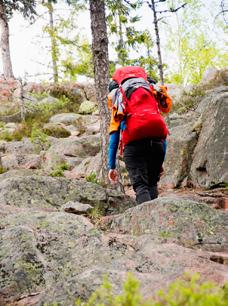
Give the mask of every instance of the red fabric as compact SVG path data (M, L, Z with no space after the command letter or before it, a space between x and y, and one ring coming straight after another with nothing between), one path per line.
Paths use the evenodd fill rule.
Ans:
M126 128L122 134L122 140L124 145L130 142L135 140L139 140L145 138L154 138L165 139L167 135L168 131L167 127L163 118L159 111L158 107L157 102L152 92L150 92L143 88L138 88L131 94L130 100L125 101L126 124Z
M113 75L112 78L114 80L120 85L125 79L132 78L142 78L146 80L147 80L147 74L143 68L136 66L125 66L127 67L122 67L117 69Z

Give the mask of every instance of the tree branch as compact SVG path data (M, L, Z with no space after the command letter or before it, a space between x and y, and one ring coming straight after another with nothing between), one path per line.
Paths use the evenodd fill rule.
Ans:
M225 8L225 5L224 0L222 0L220 4L221 8L221 11L215 16L215 20L218 16L219 17L222 13L225 24L228 24L228 23L226 19L226 14L228 11L228 9Z
M160 14L168 12L174 13L178 11L180 9L186 6L188 4L186 3L185 3L180 6L176 8L172 8L172 6L170 9L161 11L158 11L156 12Z

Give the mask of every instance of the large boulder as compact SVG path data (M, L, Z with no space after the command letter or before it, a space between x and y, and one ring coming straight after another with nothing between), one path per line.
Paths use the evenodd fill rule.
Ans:
M19 155L11 154L6 154L8 155L3 155L1 158L1 166L2 166L4 170L14 169L21 168L31 168L36 169L40 168L41 164L41 159L40 155L36 154Z
M86 83L84 82L79 84L81 89L84 94L85 99L89 100L93 102L96 102L97 104L96 93L94 82L86 82Z
M38 145L33 143L29 138L24 138L20 141L11 141L13 142L0 141L0 152L5 155L10 154L20 155L35 154L39 153L41 149Z
M63 212L49 212L34 210L22 210L0 217L0 275L1 279L0 286L0 305L17 304L19 300L21 305L35 305L40 306L45 304L74 305L76 298L86 299L103 281L104 275L108 276L113 285L114 293L120 293L122 284L130 270L142 283L141 288L142 294L146 297L152 296L156 290L164 288L178 277L182 276L184 272L200 272L203 280L213 280L222 285L226 279L226 270L224 266L210 261L208 254L200 252L172 244L159 244L153 240L152 236L144 235L139 237L126 235L110 234L104 234L85 217Z
M168 84L167 87L169 94L172 98L174 104L181 99L182 94L183 95L185 88L183 86L172 84Z
M57 165L62 162L69 162L73 166L78 165L84 158L95 156L100 150L100 144L98 135L94 135L86 136L81 137L74 137L59 139L48 149L44 155L43 162L43 167L48 171L52 169Z
M226 144L228 133L228 94L227 87L220 87L209 92L199 105L196 111L202 113L202 128L192 158L192 162L190 170L190 179L194 185L204 187L210 187L214 185L218 185L223 183L228 182L228 158Z
M74 113L60 113L62 114L57 114L51 117L49 120L50 123L62 123L66 125L68 125L72 124L77 126L77 125L81 124L82 116L78 114Z
M180 245L187 247L195 248L199 247L208 250L219 251L223 251L227 249L228 245L224 234L227 230L227 225L228 217L226 213L220 211L216 211L207 205L193 201L176 197L163 197L137 206L128 210L123 214L118 216L114 216L107 221L110 223L110 229L115 232L137 235L148 234L152 235L154 240L174 242Z
M6 174L0 175L0 203L6 205L13 205L18 207L39 208L44 208L54 210L60 209L62 205L70 201L76 201L87 204L90 204L95 207L104 214L121 212L134 205L134 201L133 201L122 193L104 188L98 184L89 182L69 179L61 177L53 177L38 175L32 175L31 172L16 173L13 171Z
M228 85L228 68L226 67L220 70L213 67L210 67L204 72L201 83L199 84L202 86L210 88L214 88L215 86Z
M99 115L93 114L91 115L83 115L82 118L82 127L84 127L84 133L87 135L91 135L98 134L100 131L100 119Z
M70 171L67 175L67 177L71 178L84 177L88 177L92 175L93 175L97 178L100 178L102 174L101 173L101 168L102 164L101 155L99 152L97 155L92 157L88 157L84 159Z
M227 87L221 86L212 90L208 90L196 109L185 114L179 115L171 115L169 124L170 132L168 139L168 148L164 166L165 172L161 180L161 187L178 187L182 185L188 185L200 187L209 187L222 184L228 181L228 174L227 170L228 158L226 152L226 143L228 127L228 112L227 108L228 102L228 98Z
M161 179L161 186L168 188L172 188L179 187L184 180L188 177L191 165L192 159L192 155L197 142L197 137L198 139L197 133L193 131L193 125L190 121L190 123L182 124L181 126L177 126L170 129L170 135L168 138L168 148L165 162L164 166L165 170L165 175Z

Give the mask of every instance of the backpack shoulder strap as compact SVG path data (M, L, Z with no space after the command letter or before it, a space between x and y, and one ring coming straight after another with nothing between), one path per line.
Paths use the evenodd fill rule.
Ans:
M119 88L123 98L123 101L125 109L126 109L126 105L130 102L129 101L121 85L119 85Z

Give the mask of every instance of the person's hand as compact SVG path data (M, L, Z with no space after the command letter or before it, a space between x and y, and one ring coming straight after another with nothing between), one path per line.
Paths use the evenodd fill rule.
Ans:
M116 169L110 169L108 173L108 177L111 183L114 184L118 182L118 173Z

